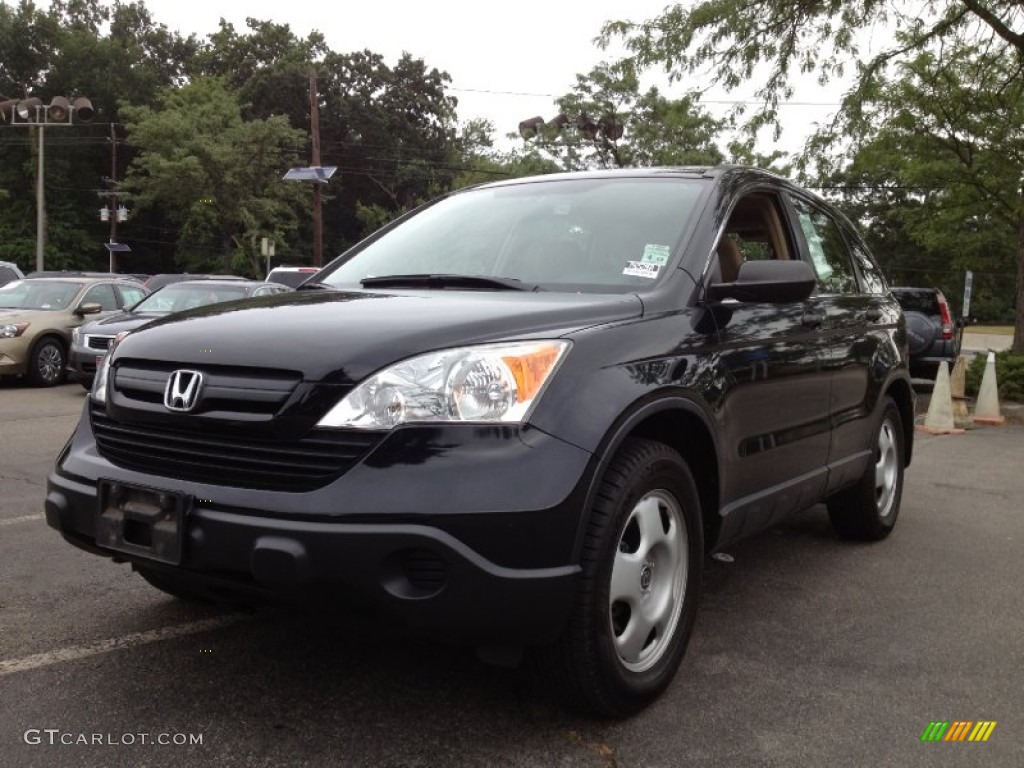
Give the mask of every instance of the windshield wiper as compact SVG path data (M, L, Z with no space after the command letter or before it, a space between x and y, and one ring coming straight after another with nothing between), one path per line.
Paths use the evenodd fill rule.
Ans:
M362 287L401 287L405 286L435 288L458 288L527 291L534 291L538 289L536 285L525 284L514 278L495 277L475 275L441 274L407 274L403 275L395 275L368 277L360 281Z
M296 287L295 290L333 290L337 287L323 282L306 282L308 283L303 283Z

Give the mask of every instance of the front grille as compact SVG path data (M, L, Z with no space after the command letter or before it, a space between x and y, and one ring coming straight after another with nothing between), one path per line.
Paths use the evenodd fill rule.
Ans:
M90 335L86 335L86 346L91 349L100 350L105 350L109 349L114 337L112 336Z
M109 417L102 405L92 403L90 409L92 426L99 454L115 465L128 469L182 480L245 488L297 492L313 490L324 486L356 464L382 439L384 433L311 429L300 439L284 440L251 436L238 436L117 422Z
M222 418L265 420L278 411L293 392L302 378L297 372L258 368L214 365L197 366L203 372L204 382L193 414L217 415ZM193 366L129 359L121 359L113 370L113 395L116 406L164 413L163 400L168 380L173 371L180 368L198 368Z

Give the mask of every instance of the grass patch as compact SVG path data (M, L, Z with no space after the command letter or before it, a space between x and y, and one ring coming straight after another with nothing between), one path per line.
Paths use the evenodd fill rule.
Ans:
M1013 335L1014 331L1014 326L1006 325L994 325L990 326L984 325L973 325L964 329L964 333L968 335L973 334Z

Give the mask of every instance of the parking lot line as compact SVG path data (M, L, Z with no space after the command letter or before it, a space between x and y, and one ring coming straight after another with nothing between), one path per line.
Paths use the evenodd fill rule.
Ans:
M226 627L248 618L246 614L232 614L227 616L201 620L184 624L163 627L143 632L129 634L118 638L107 639L88 644L58 649L17 659L0 661L0 677L10 674L31 670L63 662L74 661L101 654Z
M6 519L0 519L0 526L10 525L25 522L36 520L41 521L45 519L42 514L36 514Z

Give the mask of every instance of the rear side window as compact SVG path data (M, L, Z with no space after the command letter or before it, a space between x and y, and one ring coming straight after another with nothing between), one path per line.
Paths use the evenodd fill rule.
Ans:
M846 242L838 225L827 213L799 198L793 198L793 205L796 210L800 227L805 239L814 268L822 291L829 294L856 294L859 290L849 251Z
M92 303L96 303L101 305L101 311L112 311L118 309L113 286L106 283L93 286L88 291L83 298L81 304Z
M940 314L937 297L935 291L922 289L916 290L894 289L893 295L905 311L913 311L931 315L936 315Z

